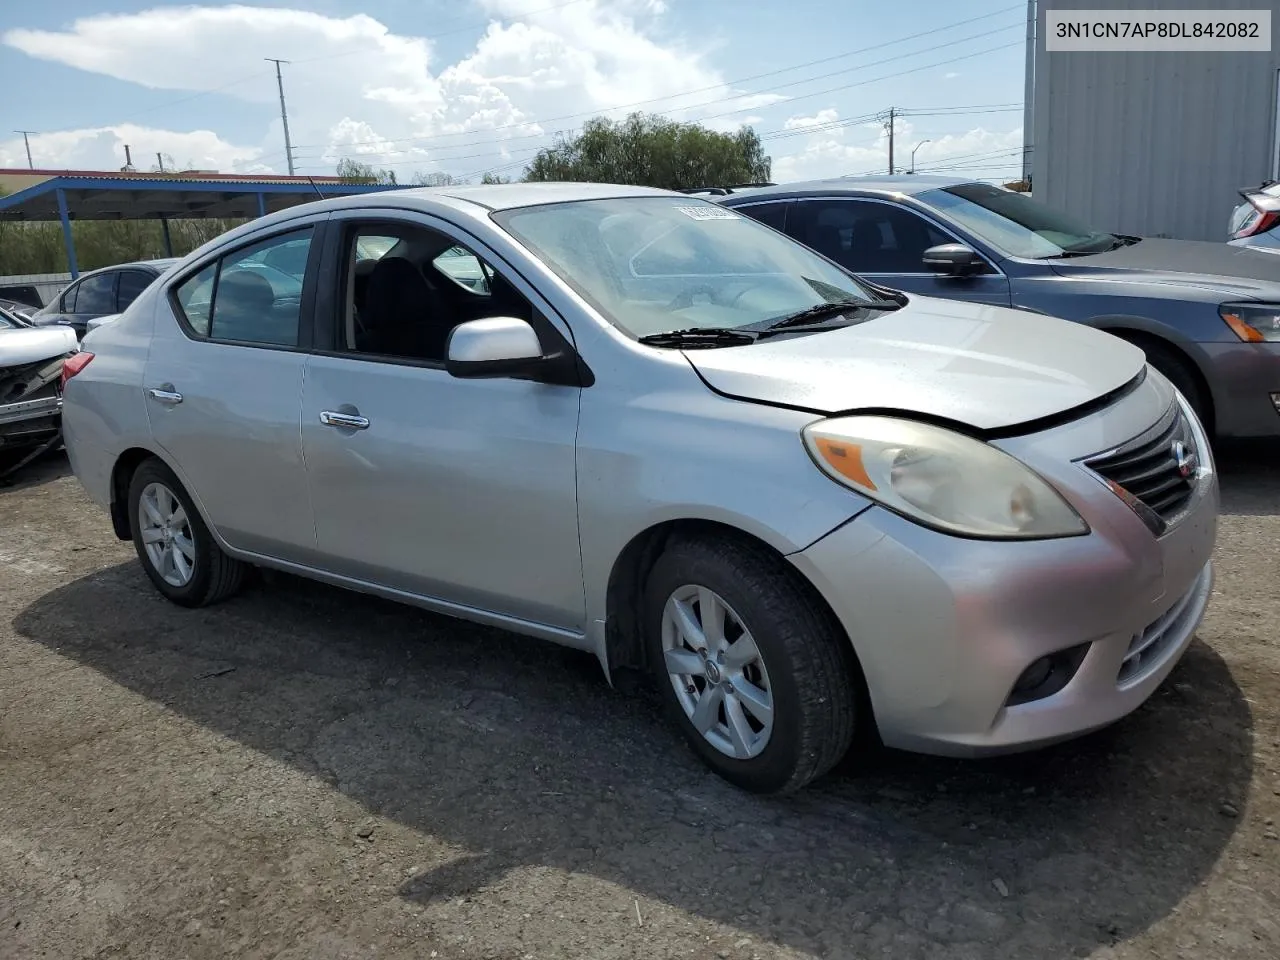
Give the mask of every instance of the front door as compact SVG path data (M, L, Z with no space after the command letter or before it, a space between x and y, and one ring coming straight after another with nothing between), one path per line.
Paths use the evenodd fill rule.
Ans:
M142 389L153 436L215 528L233 548L304 564L314 559L315 536L302 457L299 422L310 313L309 299L300 295L308 269L314 277L320 244L314 242L317 225L300 227L232 250L176 279L170 298L160 300ZM263 262L283 245L304 246L312 253L310 269L305 255L292 273L264 271Z
M929 247L958 242L958 238L914 211L894 202L850 197L798 201L787 218L787 230L793 237L870 281L892 289L935 297L1005 305L1010 305L1010 287L1006 276L995 269L961 278L938 273L923 265L923 254Z
M580 389L512 379L458 380L445 371L442 360L449 331L459 322L490 316L519 316L546 330L544 314L492 265L495 259L451 225L407 216L399 220L350 218L344 221L335 263L323 273L335 277L329 330L317 325L317 348L307 364L301 430L323 567L361 581L562 630L583 630L584 599L577 519L575 451Z

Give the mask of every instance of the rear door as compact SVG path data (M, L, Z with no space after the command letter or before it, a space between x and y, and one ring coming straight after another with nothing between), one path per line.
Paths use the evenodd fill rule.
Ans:
M324 215L282 225L276 232L219 252L167 283L166 297L161 300L143 385L152 434L223 538L235 549L305 564L313 559L315 536L303 465L299 421L304 364L311 337L311 300L321 243ZM279 277L260 269L271 252L287 244L305 248L292 273Z
M964 277L952 277L932 270L923 264L924 251L933 246L966 242L949 229L903 204L878 199L851 197L801 199L787 216L787 232L823 255L875 283L893 289L936 297L1006 305L1010 304L1010 287L1007 277L989 260L984 272Z

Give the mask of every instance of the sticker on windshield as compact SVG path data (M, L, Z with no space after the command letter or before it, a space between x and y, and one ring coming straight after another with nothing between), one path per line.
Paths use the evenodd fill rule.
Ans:
M717 220L733 220L740 219L740 216L727 208L707 204L692 206L678 206L674 208L692 219L700 221Z

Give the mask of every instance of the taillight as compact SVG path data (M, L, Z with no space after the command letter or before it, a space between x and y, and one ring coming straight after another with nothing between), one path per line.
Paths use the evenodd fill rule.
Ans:
M64 391L68 380L82 371L94 357L94 354L86 351L80 351L66 358L63 363L60 385Z
M1258 194L1244 194L1247 204L1241 206L1233 219L1231 239L1239 239L1264 233L1280 224L1280 205L1275 197Z

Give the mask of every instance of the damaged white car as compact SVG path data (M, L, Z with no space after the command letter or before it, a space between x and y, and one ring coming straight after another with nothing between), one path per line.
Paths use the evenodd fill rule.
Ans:
M9 312L0 310L0 479L57 444L61 438L61 382L64 360L78 352L76 333L68 327L35 327ZM21 458L15 463L10 462L15 452Z

